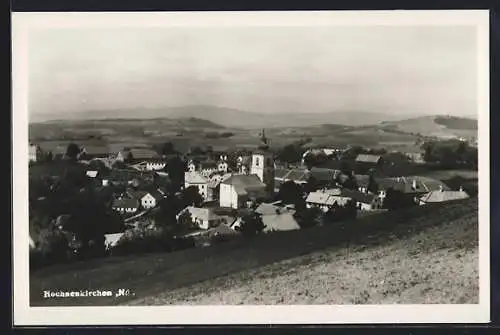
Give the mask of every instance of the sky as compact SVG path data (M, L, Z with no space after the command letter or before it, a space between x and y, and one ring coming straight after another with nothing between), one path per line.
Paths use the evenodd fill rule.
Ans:
M50 28L37 30L29 34L29 115L40 117L51 114L83 113L92 110L113 110L125 108L159 108L190 105L210 105L266 113L309 112L332 112L350 110L408 114L446 114L465 116L476 115L477 91L476 29L472 26L333 26L297 27L217 27L95 28Z

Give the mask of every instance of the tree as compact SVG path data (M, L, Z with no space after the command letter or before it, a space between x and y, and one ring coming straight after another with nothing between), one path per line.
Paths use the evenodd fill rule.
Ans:
M296 207L296 211L294 216L301 228L307 228L312 227L318 224L322 216L322 210L316 207L308 208L304 205L305 206Z
M303 199L303 192L300 186L295 183L296 182L290 181L285 181L281 186L278 193L277 198L282 201L286 204L296 204L302 201Z
M301 158L302 158L303 150L300 146L293 144L287 144L278 154L278 159L283 162L290 163L290 164L300 162Z
M125 158L124 157L124 162L127 163L131 163L134 159L134 157L131 151L128 151Z
M191 148L190 152L191 154L196 156L201 155L203 155L205 152L198 146L194 146L196 147Z
M199 192L197 187L195 186L190 186L182 191L181 200L184 206L193 206L197 207L201 206L204 200L202 196Z
M78 156L79 155L81 151L79 146L78 145L74 143L69 143L71 144L68 144L65 155L68 158L72 160L77 160Z
M368 191L372 193L372 194L376 194L378 191L378 184L375 179L373 174L370 174L369 177L368 188L367 186Z
M246 214L241 217L241 223L238 229L244 236L255 236L261 233L265 227L262 219L262 215L254 211L250 211L252 212Z
M304 158L304 163L308 169L319 166L325 163L328 159L327 155L323 152L315 153L309 152Z
M167 172L171 183L171 190L173 193L177 192L181 189L184 184L184 180L186 168L186 163L177 155L168 160L166 167Z
M160 154L166 156L172 155L177 153L174 146L171 142L165 142L161 147L159 151Z
M191 213L187 210L180 214L178 220L178 224L181 228L190 229L190 230L198 228L198 226L193 222Z

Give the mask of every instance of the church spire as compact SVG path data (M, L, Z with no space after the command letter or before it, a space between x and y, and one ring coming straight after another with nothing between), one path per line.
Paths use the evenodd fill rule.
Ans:
M266 150L269 148L268 140L265 135L265 131L266 130L262 129L261 136L261 140L262 144L258 147L261 149Z

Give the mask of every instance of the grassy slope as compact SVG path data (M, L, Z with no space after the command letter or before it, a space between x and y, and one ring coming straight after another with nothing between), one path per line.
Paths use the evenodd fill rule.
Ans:
M189 287L133 301L130 305L198 304L205 305L228 304L367 304L478 303L477 214L471 213L461 218L447 223L442 226L430 228L410 238L400 240L394 239L386 245L373 247L359 246L348 246L342 249L333 248L263 267L208 281Z
M288 259L299 258L291 261L290 266L280 262L264 272L270 273L272 277L297 268L294 262L303 263L303 267L327 266L324 260L335 259L339 264L337 270L349 278L346 282L356 283L343 268L356 272L356 268L380 266L385 269L382 262L388 262L391 257L395 258L394 269L402 265L404 271L398 276L385 271L370 276L358 271L359 280L364 281L368 278L386 277L394 284L388 284L388 291L396 289L389 285L404 285L401 276L411 274L408 269L417 264L426 269L429 259L442 261L437 266L446 265L450 270L444 270L450 280L464 278L462 265L473 274L477 266L477 260L473 254L465 254L466 247L477 245L477 234L473 231L477 216L477 199L470 199L445 205L441 204L366 217L355 221L324 227L316 227L311 229L270 235L239 243L228 243L211 248L186 250L170 254L159 254L98 260L75 264L46 268L32 274L30 282L31 305L113 305L125 303L163 303L186 300L181 288L208 281L208 287L214 286L223 293L224 283L228 282L227 275L259 268ZM119 299L109 298L88 298L43 300L42 295L43 289L110 289L127 288L134 292L136 296ZM437 238L450 235L446 230L441 234L428 233L420 241L431 240L421 248L414 243L414 247L405 250L419 251L423 254L414 259L404 252L407 241L400 242L400 249L392 241L398 241L422 232L426 228L441 226L449 222L455 224L463 219L463 228L457 228L457 233L451 238ZM311 276L304 279L317 278L318 282L308 287L319 296L324 289L319 287L324 279L311 267ZM463 250L463 265L454 259L455 254L446 254L454 246ZM450 282L446 287L462 292L463 288ZM348 263L368 257L369 262L356 265ZM241 283L241 277L254 277L246 271L235 279ZM353 258L342 258L347 249L352 251ZM270 281L269 293L280 291L278 286L273 287ZM254 301L251 294L246 298L240 298L244 302ZM373 289L366 289L372 298L376 296ZM321 254L306 255L329 248ZM465 224L472 224L470 231L465 230ZM305 271L293 280L308 275ZM148 300L152 296L160 297L155 301ZM474 279L472 274L470 287L474 287ZM418 268L414 268L418 275L423 272ZM166 292L176 292L172 298ZM400 251L396 253L389 248L395 248ZM295 301L291 298L286 298L286 302ZM386 247L375 247L389 243ZM211 282L217 278L223 278L216 282ZM256 281L252 290L256 292ZM214 296L207 295L206 300ZM447 229L454 229L452 224ZM282 297L275 297L279 302Z

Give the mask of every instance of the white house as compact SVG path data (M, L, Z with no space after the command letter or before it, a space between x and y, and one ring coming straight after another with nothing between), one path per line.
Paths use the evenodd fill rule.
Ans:
M203 176L202 177L201 173L194 171L196 172L185 172L185 183L184 187L187 188L193 186L198 188L198 191L205 201L209 201L211 200L209 196L208 188L209 180Z
M213 208L203 208L191 206L188 206L176 215L177 221L184 213L188 212L190 213L192 222L197 225L201 229L207 229L218 226L223 221L221 217L214 213Z
M350 199L342 197L338 188L333 190L320 190L309 193L306 199L306 208L312 208L314 207L319 208L324 212L326 212L330 209L336 204L342 206Z
M220 182L219 198L220 206L222 207L239 208L246 207L247 201L267 197L266 185L260 180L258 176L254 174L249 175L234 175Z
M29 147L29 161L36 162L38 161L42 151L41 150L40 146L32 144L30 144Z
M126 192L131 199L135 199L139 201L142 208L147 209L155 208L163 197L163 194L157 190L145 191L141 190L137 191L132 191L130 190Z

